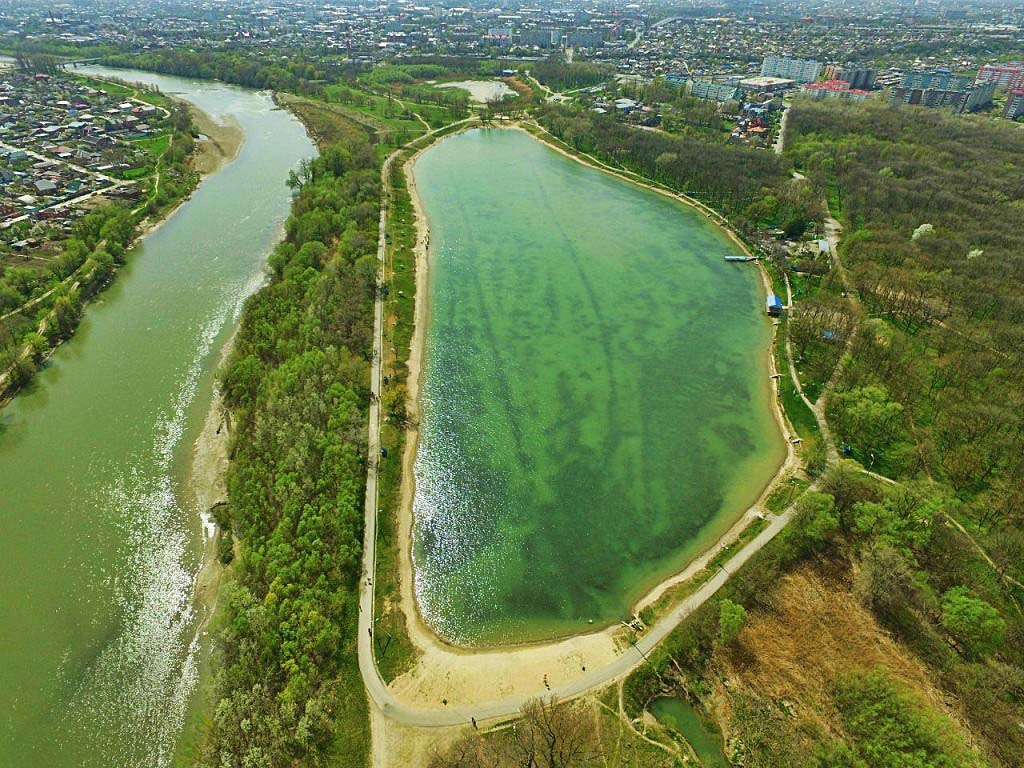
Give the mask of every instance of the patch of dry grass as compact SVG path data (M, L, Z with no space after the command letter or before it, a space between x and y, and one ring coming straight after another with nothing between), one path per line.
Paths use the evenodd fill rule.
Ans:
M832 685L839 678L852 672L880 667L892 674L929 704L950 714L950 705L929 679L924 665L898 644L857 600L844 575L826 574L805 566L782 578L774 597L771 611L754 611L736 646L716 651L712 664L713 675L718 679L718 700L727 699L730 693L744 690L788 704L798 719L810 722L834 734L839 727L837 714L832 703Z

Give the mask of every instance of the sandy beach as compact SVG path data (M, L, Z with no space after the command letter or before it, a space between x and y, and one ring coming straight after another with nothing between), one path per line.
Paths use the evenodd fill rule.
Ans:
M202 430L193 447L189 487L195 506L203 520L204 552L203 563L196 580L196 602L201 614L200 628L208 624L216 610L217 594L224 570L217 558L217 542L219 531L209 512L215 505L227 502L226 476L229 460L230 440L229 415L224 407L222 394L216 388ZM222 124L189 102L189 110L196 128L205 138L197 140L194 167L203 177L215 173L237 157L245 140L244 130L233 118ZM224 364L231 352L235 336L233 333L220 352L218 367Z
M236 158L244 142L244 131L234 118L230 118L226 123L216 122L212 117L191 103L187 103L196 129L203 137L196 140L197 151L194 161L194 168L203 176L214 173L223 166Z
M210 513L211 508L228 501L226 482L230 445L229 416L223 404L223 397L216 387L201 431L193 446L187 487L191 503L200 515L203 532L203 552L202 563L195 580L195 603L199 617L196 633L202 634L215 615L219 589L225 570L217 557L219 530ZM204 177L212 174L236 158L245 140L244 130L233 120L227 124L216 123L209 115L192 104L188 104L195 126L206 138L197 141L194 166ZM223 366L233 348L234 332L220 351L218 367ZM174 214L173 210L160 224Z

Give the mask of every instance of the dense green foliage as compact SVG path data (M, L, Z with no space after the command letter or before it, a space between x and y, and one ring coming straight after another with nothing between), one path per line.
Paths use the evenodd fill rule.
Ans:
M745 147L711 143L695 138L640 130L618 122L608 116L552 104L540 109L537 120L551 133L578 151L591 154L605 162L620 166L685 193L728 215L737 229L752 231L758 223L782 222L794 217L804 220L812 217L818 206L817 198L808 197L808 186L791 181L787 162L774 154ZM765 207L764 198L770 199L770 206Z
M937 110L893 110L871 105L856 108L802 101L792 111L788 144L796 160L822 190L830 193L845 228L841 253L859 297L873 318L860 328L851 365L841 383L844 393L833 399L830 410L839 434L864 462L900 477L923 473L949 483L968 502L973 516L988 523L1019 521L1024 502L1024 420L1024 317L1020 276L1024 267L1024 232L1019 225L1024 165L1024 136L1017 128L981 119L955 119ZM1012 537L1018 555L1007 554L1006 564L1019 559L1022 541L1015 528Z
M850 737L850 744L837 747L826 756L822 763L839 768L965 768L984 765L983 761L968 751L959 735L952 731L944 719L922 708L921 704L882 672L873 671L847 677L838 682L835 693L835 702L845 730Z
M539 82L557 92L594 86L609 80L612 76L613 70L606 65L587 62L577 62L567 63L561 56L557 56L531 64L530 72Z
M314 92L317 88L316 84L341 70L340 66L329 71L300 52L292 50L287 52L261 51L257 56L248 51L242 52L195 51L181 48L163 48L142 53L109 55L102 60L105 65L141 69L197 79L213 79L254 88L292 91L302 93Z
M942 600L942 624L948 630L965 646L969 653L976 655L985 655L998 649L1005 640L1006 623L996 609L985 601L974 596L969 588L963 587L954 587L944 594Z
M723 645L730 645L736 641L748 618L747 610L742 606L726 598L719 602L719 642Z
M362 513L366 467L365 426L367 415L380 184L377 160L364 132L355 127L301 169L294 182L299 191L286 227L287 236L271 257L273 280L247 302L233 353L223 374L223 391L234 421L234 454L228 477L230 509L220 517L235 533L237 577L230 588L221 641L223 657L217 683L219 698L209 740L208 763L223 768L230 766L326 765L329 759L343 759L346 765L363 765L368 747L365 700L356 665L357 582L361 561Z

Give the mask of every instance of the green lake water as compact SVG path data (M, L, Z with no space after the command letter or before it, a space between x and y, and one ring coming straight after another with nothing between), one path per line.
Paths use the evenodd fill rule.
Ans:
M698 711L689 702L675 698L658 698L651 704L650 711L657 719L683 736L693 749L703 768L731 768L731 764L725 755L723 742L721 734L712 729L703 719Z
M624 619L632 601L720 535L757 496L784 458L784 444L771 412L767 359L771 326L763 315L763 289L755 266L725 263L722 256L740 252L724 233L695 211L664 197L567 159L518 130L473 130L442 141L422 155L413 169L430 227L429 307L420 440L415 463L414 537L415 589L422 612L434 629L453 641L471 644L520 641L571 632Z
M246 131L246 141L237 160L204 181L194 195L164 226L148 236L109 289L88 310L77 334L58 350L32 387L0 412L0 607L0 765L21 768L160 768L169 765L196 686L199 638L193 588L208 526L187 487L191 450L209 407L219 351L235 326L243 299L260 285L267 255L279 237L290 206L286 172L315 151L299 122L275 108L269 94L149 74L107 70L121 78L148 81L194 102L218 120L232 115Z

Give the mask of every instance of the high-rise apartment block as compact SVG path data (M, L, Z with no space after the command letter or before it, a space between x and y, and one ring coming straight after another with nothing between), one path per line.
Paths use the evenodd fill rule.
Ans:
M801 84L816 81L821 73L824 64L813 60L767 56L763 61L760 73L762 77L771 77L792 80Z

